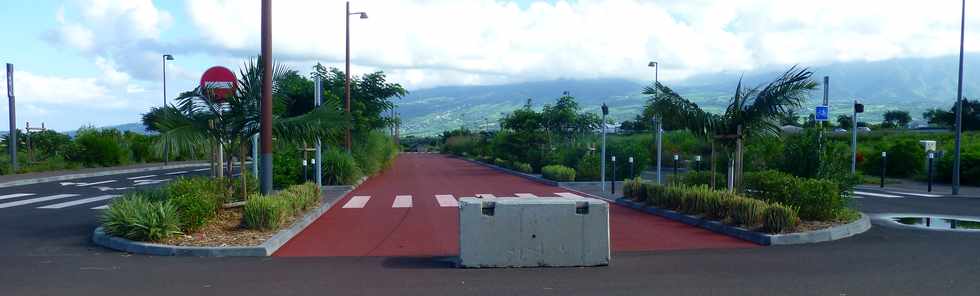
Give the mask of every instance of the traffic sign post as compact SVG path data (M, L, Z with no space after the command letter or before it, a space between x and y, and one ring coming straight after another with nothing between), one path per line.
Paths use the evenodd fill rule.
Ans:
M16 143L18 143L17 139L16 116L16 111L14 91L14 71L13 64L8 63L6 64L7 84L7 89L9 109L9 131L8 146L11 162L12 173L16 173L18 169Z
M203 95L204 95L213 101L219 103L223 103L226 97L233 95L235 90L237 89L237 80L233 71L221 66L214 66L205 71L200 80L200 89Z

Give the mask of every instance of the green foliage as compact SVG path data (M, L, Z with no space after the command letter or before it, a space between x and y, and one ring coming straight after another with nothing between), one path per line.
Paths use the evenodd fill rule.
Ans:
M82 128L77 133L73 143L66 148L66 158L72 161L78 162L88 167L101 166L113 166L127 163L129 160L129 152L122 134L118 130L112 129L104 129Z
M323 183L327 185L354 185L363 175L353 157L342 149L334 147L329 147L324 151L322 168L323 172Z
M881 151L887 152L886 163L886 174L890 177L908 177L920 174L925 166L924 162L926 157L926 153L921 143L911 138L893 138L879 143L866 155L862 166L865 172L876 174L880 174L881 156Z
M124 133L125 142L129 144L131 160L134 162L141 163L157 161L162 160L162 157L158 156L160 154L155 145L156 137L131 132L128 131Z
M664 196L666 193L666 187L648 182L643 182L643 188L645 192L645 197L647 205L652 205L656 206L661 207L665 204L663 200Z
M961 169L960 176L961 184L972 185L980 185L980 143L971 143L973 144L961 146ZM936 165L935 171L937 174L936 178L939 180L948 181L952 181L953 163L954 157L951 153L947 153L944 157L940 159Z
M676 184L692 186L697 186L702 185L707 186L711 186L711 171L689 171L689 172L677 175L668 175L668 184ZM720 174L715 177L719 179L723 179L726 177Z
M735 198L728 200L728 204L730 217L732 224L739 225L749 228L753 228L762 223L763 213L767 207L767 203L763 201L749 198Z
M268 230L277 229L284 221L288 210L288 205L281 199L276 196L270 196L252 195L246 202L243 211L243 226L250 229Z
M384 134L378 131L371 131L357 136L353 144L357 148L352 150L352 154L361 172L366 175L372 176L389 167L394 159L398 152L398 148L391 137Z
M315 183L304 183L304 184L292 186L284 190L277 195L279 198L283 199L288 209L290 214L294 215L302 213L315 207L319 204L320 196L320 191Z
M773 233L780 233L784 231L794 229L799 222L799 218L797 215L797 211L795 208L777 203L769 205L763 212L763 229L768 232Z
M143 196L138 192L134 192L113 201L100 218L104 231L109 235L121 237L137 241L159 241L181 233L180 228L180 220L176 206L168 201L154 201Z
M645 203L647 199L647 191L646 187L648 184L641 179L637 177L638 178L629 179L625 180L623 184L623 196L634 201L638 202Z
M514 161L513 163L512 161L512 168L517 171L530 174L534 172L532 166L530 165L531 164Z
M841 194L839 184L829 180L801 178L777 171L765 171L759 172L747 173L744 179L744 184L747 188L746 192L751 196L769 202L778 203L797 208L802 219L825 221L833 219L835 212L847 206L847 196Z
M601 160L598 154L592 154L590 155L585 155L578 163L576 170L576 179L580 181L593 181L600 180L601 168Z
M195 231L206 225L209 221L215 217L224 200L224 194L222 184L206 177L197 177L193 178L179 178L167 185L164 190L165 190L169 200L176 207L180 221L181 229L186 233Z
M288 144L282 144L276 150L280 152L274 154L273 159L273 184L276 189L281 189L286 187L304 182L303 177L302 153L299 146Z
M576 170L560 165L547 165L549 166L544 166L541 170L543 178L556 181L563 182L568 182L575 181L576 177Z

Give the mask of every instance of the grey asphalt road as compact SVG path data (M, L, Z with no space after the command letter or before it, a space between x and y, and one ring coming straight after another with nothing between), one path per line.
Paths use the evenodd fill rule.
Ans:
M36 208L51 203L38 203L29 207L23 206L0 209L0 295L427 295L845 295L977 295L980 290L980 233L958 233L901 228L885 221L875 221L875 227L864 234L839 241L808 245L746 249L700 250L614 254L612 266L596 268L486 269L453 269L449 258L338 257L330 258L176 258L125 254L99 248L89 243L89 236L96 223L96 212L87 205L54 210ZM865 197L855 200L856 206L869 213L899 212L980 216L980 199L925 198L904 196L899 198ZM14 193L16 189L49 190L36 192L38 196L67 192L104 193L96 189L69 190L58 183L0 190L0 196Z

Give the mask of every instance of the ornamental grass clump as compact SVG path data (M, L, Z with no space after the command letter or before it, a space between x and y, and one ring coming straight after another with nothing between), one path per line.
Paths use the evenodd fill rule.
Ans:
M767 206L766 202L754 199L742 197L737 197L731 201L730 216L732 224L739 225L749 228L759 225L762 221L763 212Z
M643 183L643 188L645 192L645 198L647 206L655 206L662 207L662 203L666 188L663 186L648 182Z
M298 214L314 208L319 203L320 191L315 183L305 183L305 184L290 186L285 190L276 195L282 199L287 204L291 214Z
M776 203L768 206L763 213L763 227L765 231L772 233L780 233L785 231L794 229L798 225L799 221L797 208Z
M573 169L565 166L559 165L549 165L541 168L543 178L555 181L566 182L575 181L576 177L576 171Z
M246 202L243 211L243 225L247 228L251 229L266 230L277 229L284 222L289 206L280 198L276 196L270 196L252 195Z
M154 201L145 197L139 192L134 192L113 201L101 217L102 226L106 234L136 241L159 241L181 233L180 228L180 219L175 205L169 201Z

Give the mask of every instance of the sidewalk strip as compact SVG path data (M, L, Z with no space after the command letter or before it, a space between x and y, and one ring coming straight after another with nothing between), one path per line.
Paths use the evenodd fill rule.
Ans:
M874 193L870 192L858 191L854 191L854 194L874 197L895 198L901 198L902 196L887 194Z
M109 180L105 181L95 182L82 184L76 185L80 187L85 187L87 186L103 184L116 182L118 180Z
M452 196L454 195L435 195L435 196L440 207L459 207L458 201Z
M120 196L121 195L103 195L89 198L81 199L73 201L55 204L46 206L38 207L40 209L59 209L72 206L88 203L110 199Z
M519 198L536 198L537 196L533 194L527 193L516 193L515 196Z
M943 197L943 195L930 194L920 193L903 192L895 191L888 191L886 192L897 194L909 195L923 197L929 197L934 198Z
M147 178L156 177L157 175L153 174L155 175L149 175L133 177L127 178L129 180L135 180Z
M394 208L408 208L412 207L412 196L410 195L397 195L392 206Z
M101 210L108 209L108 205L102 205L104 206L99 206L91 208L92 209L97 210Z
M55 195L30 199L13 202L4 203L0 204L0 208L6 208L23 205L48 201L70 197L78 196L80 194L59 194Z
M31 196L36 194L30 193L16 193L18 194L14 194L0 195L0 200L14 198L22 197L27 196Z
M341 208L362 208L364 207L371 197L369 196L354 196Z

